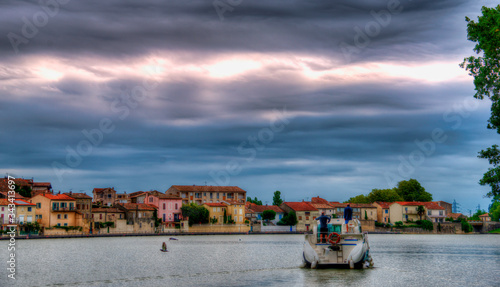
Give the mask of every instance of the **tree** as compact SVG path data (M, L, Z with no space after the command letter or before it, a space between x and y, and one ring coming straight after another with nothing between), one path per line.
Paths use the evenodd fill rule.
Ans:
M32 190L30 186L26 185L19 185L15 184L14 191L20 194L20 195L24 197L30 198L32 197L31 194Z
M153 216L154 222L155 227L157 227L161 224L161 220L162 219L158 218L157 213L157 209L155 208L153 212Z
M210 218L210 222L211 224L215 224L219 221L218 220L215 216L212 218Z
M497 223L500 219L500 201L495 199L491 206L489 210L489 214L491 218L492 221L497 221Z
M370 203L368 198L364 195L363 194L353 197L350 198L346 201L343 203L357 203L355 204L364 203Z
M365 209L365 220L368 220L367 211Z
M477 22L466 17L468 40L475 42L476 44L473 50L478 54L482 53L482 57L477 57L471 56L464 59L460 66L468 71L470 75L474 77L474 83L476 92L474 98L482 100L486 97L490 99L492 103L491 108L491 115L488 121L487 128L495 130L500 134L500 76L499 72L500 66L500 5L495 8L482 7L482 16L479 16ZM492 146L493 147L480 151L478 157L487 159L493 167L488 169L479 183L482 185L489 185L492 190L485 195L488 197L494 197L500 195L500 151L497 144Z
M391 188L393 189L372 189L372 190L367 196L370 203L372 203L377 201L388 202L403 201L403 199L398 193L396 188Z
M281 198L281 192L277 190L277 191L274 192L273 199L273 205L278 206L280 206L283 202L283 200Z
M286 225L295 226L298 222L296 217L296 213L293 211L289 212L291 213L285 214L285 216L276 224L279 225Z
M479 216L487 213L486 211L482 210L477 210L469 219L469 220L474 221L481 221L481 218Z
M262 212L262 219L265 220L269 221L270 220L274 220L276 216L276 212L273 210L266 210Z
M247 197L247 202L253 203L257 205L262 205L262 201L257 199L257 197L254 197L253 201L251 198L252 197Z
M419 215L420 219L421 221L422 219L422 215L426 214L425 213L425 209L424 206L420 205L417 208L417 214Z
M201 224L210 222L209 221L209 212L205 207L198 205L194 203L190 203L189 205L184 204L181 208L181 210L183 217L189 217L188 223L190 227L193 224L201 223Z
M423 188L418 181L414 179L411 179L407 181L400 181L396 189L398 194L402 197L404 201L416 201L427 202L432 201L432 194L426 192L424 186Z

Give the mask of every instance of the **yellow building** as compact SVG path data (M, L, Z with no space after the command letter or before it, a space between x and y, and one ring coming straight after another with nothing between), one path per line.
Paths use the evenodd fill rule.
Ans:
M226 200L222 202L227 205L227 216L231 216L231 219L237 224L244 224L245 220L246 220L245 215L245 203L234 201L233 201Z
M14 201L16 208L16 223L20 225L22 225L26 223L30 223L35 222L36 215L35 210L35 204L22 200L17 199Z
M224 210L226 210L226 215L228 214L227 211L227 205L223 203L206 203L202 205L209 211L209 218L211 219L215 218L217 220L216 224L223 224L224 220Z
M390 204L391 206L392 202L374 202L373 204L377 209L377 222L386 224L389 223L390 223Z
M55 195L49 194L40 194L31 198L30 202L36 205L35 212L35 219L45 228L56 226L77 226L76 214L77 212L75 206L76 200L66 195L62 194Z
M211 186L181 185L172 185L165 193L168 195L173 195L182 198L182 204L197 203L195 204L202 205L205 203L217 203L225 201L232 201L240 203L245 205L246 201L246 191L236 186Z

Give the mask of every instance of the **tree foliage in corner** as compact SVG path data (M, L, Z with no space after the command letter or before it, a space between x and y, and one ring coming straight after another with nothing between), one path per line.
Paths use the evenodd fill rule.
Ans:
M283 202L283 200L281 198L281 192L277 190L277 191L274 192L273 199L273 205L278 206L280 206Z
M411 179L407 181L400 181L396 189L398 193L403 199L405 201L412 201L427 202L432 201L432 194L426 192L424 186L423 188L418 181L414 179Z
M468 71L470 75L474 77L474 83L476 92L474 97L481 100L487 97L492 101L491 110L491 115L487 125L487 129L493 129L500 133L500 64L500 5L495 8L482 7L482 16L479 16L477 22L466 17L467 26L468 40L475 42L474 52L483 55L477 57L471 56L464 59L460 66ZM492 190L485 195L488 197L494 197L500 195L500 151L497 144L485 150L480 151L478 157L487 159L493 167L488 169L479 183L482 185L489 185Z

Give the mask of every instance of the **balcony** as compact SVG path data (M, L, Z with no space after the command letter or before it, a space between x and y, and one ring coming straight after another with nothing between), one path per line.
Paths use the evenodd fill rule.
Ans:
M409 214L409 215L413 214L414 215L418 215L418 212L415 210L407 210L409 211L404 211L404 214Z
M68 211L74 211L77 209L74 207L54 207L53 206L52 211L57 211L61 212Z

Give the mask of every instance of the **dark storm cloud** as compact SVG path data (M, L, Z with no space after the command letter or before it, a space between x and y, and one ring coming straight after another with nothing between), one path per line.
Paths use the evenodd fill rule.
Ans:
M201 58L205 54L229 51L296 51L322 53L332 56L340 54L339 43L344 42L354 46L355 26L364 29L366 25L374 20L372 12L386 11L389 1L276 1L244 1L233 10L225 13L224 21L220 20L211 1L144 1L140 3L127 1L71 1L59 9L27 44L19 44L20 53L32 54L41 53L64 55L68 57L76 53L120 58L167 49L198 51ZM404 55L413 57L439 52L435 47L446 43L460 27L450 27L449 17L467 5L470 1L430 1L401 1L399 7L403 10L400 14L392 15L390 21L370 43L363 55L367 57L377 57L390 58ZM10 31L22 37L23 17L33 23L33 16L43 10L37 1L10 1L1 9L2 23L0 34L7 36ZM4 58L14 56L11 44L7 37L2 37L0 49ZM417 50L427 48L434 49L430 51ZM432 27L444 27L438 30Z

